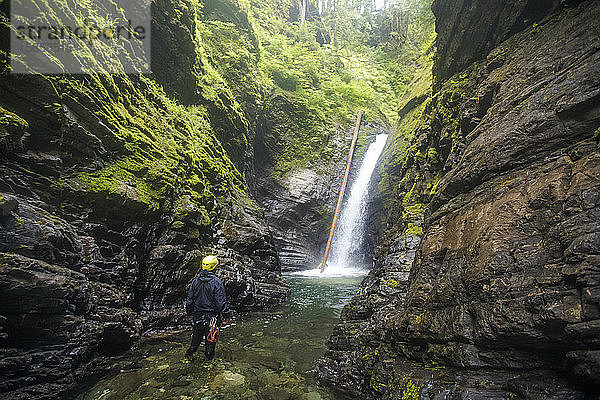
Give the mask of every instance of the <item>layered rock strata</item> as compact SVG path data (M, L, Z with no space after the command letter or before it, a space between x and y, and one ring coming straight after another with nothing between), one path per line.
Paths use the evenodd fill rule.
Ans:
M600 47L599 34L600 6L599 2L566 3L542 20L532 21L527 28L496 45L486 56L447 79L442 73L439 90L414 102L401 121L402 133L393 143L395 154L407 154L386 170L395 184L386 186L395 198L388 206L389 216L378 251L376 264L357 294L344 310L319 367L319 377L345 394L362 398L443 399L593 399L600 393L598 374L600 363L600 274L600 153L598 146L600 119ZM459 13L441 11L459 7L460 1L434 2L441 49L449 49L449 33L480 30L475 14L489 3L473 2ZM438 72L449 58L457 60L474 56L441 52L436 60ZM488 10L492 19L503 16ZM518 7L508 3L503 12ZM505 30L500 23L490 27Z

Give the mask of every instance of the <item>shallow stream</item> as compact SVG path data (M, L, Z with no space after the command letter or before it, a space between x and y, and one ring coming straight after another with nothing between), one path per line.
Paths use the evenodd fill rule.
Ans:
M78 400L157 399L208 399L286 400L291 399L314 400L332 400L337 398L330 390L317 386L313 371L317 360L324 352L327 340L344 304L349 301L359 286L362 276L342 277L312 277L293 275L286 277L291 286L291 296L288 303L265 312L256 312L238 316L233 325L222 330L217 347L215 360L209 362L204 359L202 344L198 352L190 362L183 361L182 356L189 343L190 331L152 337L145 341L138 350L130 352L134 367L100 381L86 393L79 396Z

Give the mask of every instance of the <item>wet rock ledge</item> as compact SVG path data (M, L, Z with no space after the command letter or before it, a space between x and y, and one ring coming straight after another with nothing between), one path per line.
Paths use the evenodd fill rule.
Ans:
M411 104L400 123L400 130L409 125L413 139L397 134L387 158L409 147L409 154L397 164L386 164L383 180L392 182L380 196L394 197L385 205L388 216L378 250L376 265L342 315L319 365L319 378L350 397L372 399L597 399L600 391L600 153L598 145L600 120L600 2L504 2L500 9L485 1L434 1L439 52L434 69L439 87ZM486 45L476 49L461 47L460 43L478 40L482 30L488 31ZM483 26L486 21L512 21L508 27L496 22ZM545 15L537 13L547 6Z

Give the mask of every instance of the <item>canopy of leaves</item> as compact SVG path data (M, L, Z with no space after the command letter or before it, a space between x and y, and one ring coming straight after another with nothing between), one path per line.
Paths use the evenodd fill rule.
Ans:
M394 3L386 1L385 8L376 9L373 1L357 0L350 1L268 0L251 0L248 8L253 26L261 46L260 68L268 91L279 90L297 98L299 102L307 107L308 121L303 121L309 129L297 128L297 135L287 135L287 154L293 154L298 161L323 158L331 154L330 132L337 126L345 128L351 124L358 110L365 109L367 119L391 128L396 120L401 98L419 66L419 57L430 47L434 37L433 18L428 0L405 0Z

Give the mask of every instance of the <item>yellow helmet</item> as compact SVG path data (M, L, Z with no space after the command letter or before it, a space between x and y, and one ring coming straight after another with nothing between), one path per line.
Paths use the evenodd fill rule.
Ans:
M218 263L218 261L217 257L213 255L209 255L209 256L204 257L202 261L202 269L209 271L210 271L214 270Z

